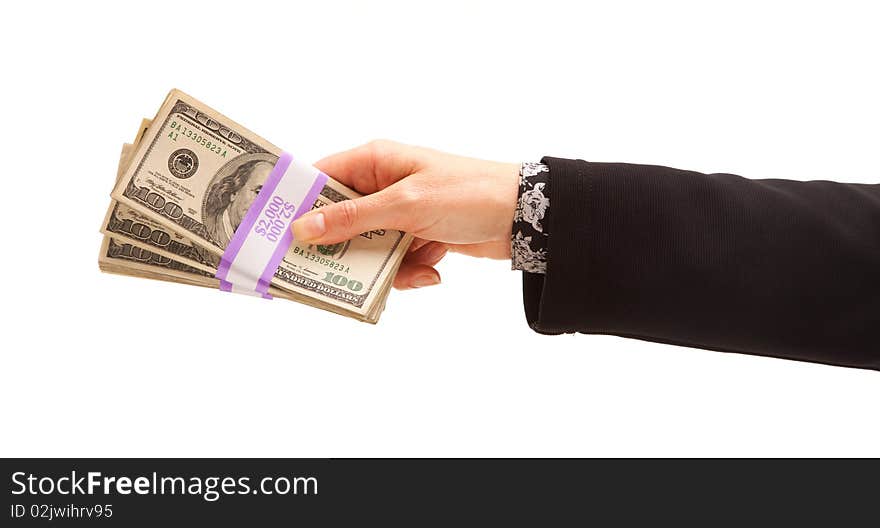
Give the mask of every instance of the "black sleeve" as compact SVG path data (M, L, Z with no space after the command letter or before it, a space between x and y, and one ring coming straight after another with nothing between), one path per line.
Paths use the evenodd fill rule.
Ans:
M523 273L524 304L529 325L546 335L573 332L609 334L671 344L880 370L880 185L834 183L829 181L751 180L729 174L705 174L664 167L614 163L596 163L547 157L541 161L550 167L552 216L549 224L547 274Z

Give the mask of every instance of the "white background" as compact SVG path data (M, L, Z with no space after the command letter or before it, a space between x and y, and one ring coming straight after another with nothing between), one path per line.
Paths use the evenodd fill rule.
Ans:
M379 136L489 159L536 160L543 155L649 163L748 176L878 182L879 19L867 3L612 3L605 5L500 2L290 3L231 2L11 3L0 20L4 217L0 456L650 456L727 455L737 456L880 455L879 373L674 347L599 336L540 337L526 328L518 276L506 263L450 257L440 265L443 286L392 294L378 327L278 300L270 302L206 290L101 274L96 267L99 233L122 142L130 141L142 116L152 116L170 88L177 86L301 157L313 160Z

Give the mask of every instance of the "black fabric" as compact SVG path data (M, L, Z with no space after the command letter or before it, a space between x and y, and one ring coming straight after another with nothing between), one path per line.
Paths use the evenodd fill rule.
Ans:
M540 333L553 334L576 332L610 334L665 343L880 370L880 185L834 183L827 181L751 180L729 174L705 174L657 166L589 162L546 157L553 184L549 189L553 212L549 225L547 275L522 273L526 317L531 327Z

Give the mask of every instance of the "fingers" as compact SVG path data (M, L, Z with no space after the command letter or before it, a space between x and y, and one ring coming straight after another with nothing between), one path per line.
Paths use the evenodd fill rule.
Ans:
M440 284L440 275L434 267L446 254L448 249L446 244L435 242L427 242L417 249L407 254L394 280L394 287L398 289L408 289Z
M375 180L373 173L372 157L365 145L331 155L315 163L315 167L340 182L364 194L368 194L376 191Z
M408 222L410 217L407 213L410 208L406 201L394 200L394 193L391 188L355 199L341 201L309 212L294 222L291 227L295 240L315 244L332 244L351 239L362 233L380 229L408 230Z
M431 241L421 238L415 237L412 241L410 246L408 249L408 253L413 253L425 245L430 243Z
M393 284L395 288L403 290L407 289L424 287L439 284L440 282L440 276L436 269L428 265L422 264L414 264L404 262L398 271Z
M372 194L417 171L418 150L410 146L386 140L375 140L364 145L326 157L315 164L318 169L344 184L363 194Z
M430 266L436 265L447 253L449 249L447 245L439 242L424 241L421 239L415 239L414 244L419 241L426 242L419 245L416 250L411 249L404 259L404 263L417 264L424 264Z

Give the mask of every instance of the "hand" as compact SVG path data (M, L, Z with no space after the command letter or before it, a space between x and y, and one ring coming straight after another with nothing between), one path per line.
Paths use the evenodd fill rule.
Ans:
M510 236L517 197L519 165L461 157L425 148L380 140L325 158L314 165L338 181L365 195L357 199L344 201L309 212L292 224L295 239L305 243L331 244L350 239L361 233L376 229L393 229L409 232L416 237L395 278L394 287L403 289L439 284L440 276L434 267L449 250L472 256L502 259L510 258Z

